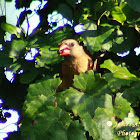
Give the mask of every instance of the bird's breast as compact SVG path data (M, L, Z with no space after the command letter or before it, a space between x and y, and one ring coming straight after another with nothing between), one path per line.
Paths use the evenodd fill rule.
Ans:
M79 75L82 71L84 73L90 69L92 68L90 67L94 64L92 64L92 60L87 58L85 59L81 59L83 58L76 60L75 59L72 63L73 67L75 70L75 72L76 70Z

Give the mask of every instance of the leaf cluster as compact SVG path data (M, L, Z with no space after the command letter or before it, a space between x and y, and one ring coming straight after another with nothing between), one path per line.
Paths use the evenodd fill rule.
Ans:
M6 23L4 19L0 25L1 37L0 42L3 46L3 49L0 53L0 93L1 91L0 98L4 98L8 104L10 106L19 110L21 114L21 118L20 139L39 140L57 140L89 140L93 139L98 140L109 140L138 139L138 135L134 136L140 129L139 124L140 92L139 56L135 56L134 52L134 48L140 45L139 37L140 29L140 13L139 0L81 0L80 2L75 0L62 0L58 1L52 0L48 0L47 4L43 9L38 11L41 19L40 23L36 30L30 35L28 35L19 27ZM73 38L84 44L86 50L88 50L94 60L98 59L97 64L98 68L95 73L91 70L85 73L82 73L74 76L74 80L73 87L61 92L57 92L57 87L62 83L59 75L61 64L63 58L56 53L62 40L68 38ZM53 12L55 9L74 24L72 27L66 26L59 28L51 33L45 34L46 31L51 28L48 22L44 22L47 15ZM4 75L4 70L5 66L9 70L13 71L16 75L15 82L12 84L8 83ZM39 52L33 61L28 61L24 58L29 51L30 53L31 48L36 48ZM32 1L16 0L16 8L28 8ZM74 32L74 27L79 24L84 26L84 31L80 33ZM6 31L13 35L11 41L4 41L4 35ZM117 53L125 52L129 50L130 54L124 58L117 56ZM11 136L11 139L15 139L16 136ZM10 85L9 89L5 88ZM22 74L19 72L23 70Z

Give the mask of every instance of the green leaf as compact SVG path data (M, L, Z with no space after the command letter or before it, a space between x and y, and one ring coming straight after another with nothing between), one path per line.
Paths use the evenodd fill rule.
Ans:
M60 140L68 140L67 136L67 132L65 128L64 127L61 122L57 122L56 124L52 125L52 127L51 127L49 132L46 134L45 133L46 137L45 138L49 136L49 139L52 140L57 140L55 139Z
M108 59L109 60L105 60L103 64L102 63L100 67L103 68L105 68L111 71L111 73L107 73L102 76L104 76L106 81L108 81L108 84L113 88L119 89L123 86L127 85L129 86L132 82L137 80L137 77L133 74L130 73L126 67L121 67L114 64L112 60Z
M111 26L107 24L106 23L106 27L103 23L103 27L101 24L101 26L97 31L97 27L95 23L90 21L91 22L86 21L88 22L84 25L85 27L85 33L84 31L81 35L83 39L84 45L88 47L87 48L92 54L97 51L101 50L102 51L106 50L110 50L110 49L112 46L112 42L113 38L112 34L114 34L114 30L116 29Z
M63 125L61 121L59 121L63 112L60 108L51 106L47 106L49 107L46 107L45 112L41 112L33 121L35 123L30 123L26 124L26 122L21 128L22 136L26 138L33 139L35 140L42 139L42 140L47 138L49 140L49 139L56 140L56 139L61 140L67 140L67 137L65 125Z
M9 69L13 71L15 73L21 68L21 64L17 62L14 63L9 66Z
M140 6L139 8L140 2L139 0L124 0L127 1L128 5L135 11L140 12Z
M99 135L98 139L100 140L105 139L112 140L113 138L113 131L112 127L107 125L107 124L110 120L110 119L104 111L104 109L102 108L97 108L95 112L94 120L96 123L96 124L98 131Z
M128 116L124 118L125 119L121 121L123 122L117 123L116 122L115 131L116 135L117 133L118 138L123 137L121 136L126 136L127 134L127 137L128 139L132 139L137 140L137 136L139 136L136 131L139 126L139 119L135 114L133 109L132 108L128 114ZM128 133L130 134L128 136L127 133Z
M91 117L88 113L83 116L85 117L82 117L82 122L86 130L89 131L90 136L94 137L93 138L93 139L97 139L101 140L105 138L106 139L112 139L113 135L113 129L112 124L110 127L108 124L109 121L113 123L115 123L114 116L113 118L114 114L113 110L114 110L112 103L112 99L111 95L107 94L104 94L106 95L101 97L102 99L102 103L104 104L101 109L100 107L102 106L99 107L99 104L95 111L94 116L92 119ZM99 102L99 99L98 100Z
M92 117L94 115L94 111L97 107L98 105L102 107L103 105L104 107L104 96L102 97L103 94L110 92L110 90L107 85L105 81L98 76L98 75L94 77L93 71L91 70L86 73L82 73L78 76L75 76L74 81L74 86L77 88L75 89L73 88L69 88L64 94L66 105L67 105L69 109L73 111L75 115L79 114L81 117L88 112ZM80 92L77 90L76 89L78 89L82 90L82 92ZM99 100L97 99L100 98Z
M38 113L42 111L40 110L44 110L44 106L45 106L49 105L54 106L55 99L54 95L56 92L56 90L58 86L60 83L60 79L58 78L54 79L44 79L33 84L30 84L29 88L28 89L28 94L26 98L26 100L24 104L24 110L23 115L28 117L31 118L35 118Z
M73 111L75 116L80 115L81 117L83 116L84 118L84 116L87 112L92 116L94 115L94 111L97 107L97 106L101 104L102 106L102 99L99 99L101 100L97 102L97 98L99 97L93 97L87 96L87 95L72 88L68 89L70 90L67 90L64 96L65 96L65 101L68 109Z
M68 126L70 126L71 122L71 117L69 112L64 112L64 110L61 114L61 117L59 119L63 124L67 130ZM61 107L61 109L62 109L62 108Z
M98 139L99 137L99 133L96 122L95 122L93 118L92 120L92 118L88 113L86 114L85 115L85 116L82 120L83 125L86 131L88 131L90 136L91 136L95 139Z
M133 28L128 28L130 29L124 28L122 28L118 27L116 31L116 34L114 39L113 40L113 47L111 49L112 52L115 53L129 51L133 48L134 45L135 47L136 38L136 34Z
M86 136L83 134L85 133L83 128L81 124L80 125L79 121L75 121L71 122L71 123L68 130L68 140L72 140L76 139L77 140L86 140Z
M58 54L56 50L54 51L50 51L50 46L47 46L43 48L40 48L40 55L42 55L37 58L40 58L36 60L38 60L38 64L42 62L43 63L48 65L49 64L53 65L53 64L61 62L59 61L63 59L58 55Z
M106 82L99 76L101 75L94 75L94 74L93 70L91 70L86 73L80 73L80 77L79 75L75 75L74 78L74 85L73 83L74 87L77 87L75 88L80 89L84 92L89 95L96 95L104 93L101 91L105 91L107 89L106 84ZM100 89L98 88L99 86L100 84Z
M104 113L105 111L107 115L110 119L113 115L114 116L113 110L114 110L112 102L112 96L108 94L105 94L105 95L104 99L105 97L104 102Z
M118 21L119 22L123 25L124 23L125 20L126 22L126 16L125 15L119 6L116 6L112 8L112 13L111 13L114 20Z
M127 100L123 98L121 93L117 93L116 97L115 97L114 112L117 117L121 119L125 119L123 118L127 117L128 114L131 108L130 104L131 106L131 103L127 101Z
M120 3L120 7L125 15L126 17L126 21L131 24L132 23L134 23L140 20L139 17L139 13L134 11L136 9L132 9L125 1L124 3Z
M90 49L88 50L92 52L90 53L92 53L94 49L92 49L94 46L96 41L96 37L95 39L97 32L96 34L97 26L94 22L90 21L87 21L85 25L84 23L84 27L85 33L84 31L81 35L84 40L84 45L88 47L86 48Z
M1 23L1 28L7 32L12 33L10 34L15 34L19 39L20 37L20 35L22 31L22 29L16 26L14 26L10 24L5 23Z
M95 122L92 118L94 115L95 110L100 106L101 107L105 107L109 109L106 109L107 112L112 110L109 108L111 108L110 103L112 106L112 101L106 96L108 99L105 103L105 99L106 101L104 94L110 91L104 82L102 82L103 78L102 81L98 76L94 78L94 76L93 71L89 71L88 73L84 73L79 75L79 79L77 75L75 79L74 77L74 85L76 85L76 88L81 88L85 91L81 92L80 92L73 88L70 88L63 93L63 97L65 102L66 102L66 107L68 110L72 110L74 114L74 116L80 116L81 120L86 131L89 131L90 136L91 136L96 139L100 136L99 135L98 129ZM108 113L109 116L112 116L113 113ZM96 88L96 87L100 87L101 88ZM87 84L89 81L89 85ZM95 83L95 87L94 85ZM93 84L90 84L91 83ZM92 87L94 88L91 88Z
M124 96L132 105L134 107L138 106L140 99L140 91L139 93L140 89L140 81L139 81L135 82L135 83L131 85L131 87L125 89L124 94Z
M123 33L119 28L118 28L116 32L117 34L117 36L115 40L114 41L116 44L121 45L121 42L122 44L124 40ZM114 46L113 45L113 47L114 47Z
M75 7L77 1L75 0L66 0L67 4L68 3L73 7Z
M113 110L112 99L111 95L107 94L106 95L101 97L102 99L102 103L104 104L101 109L98 104L98 106L95 111L94 116L94 118L91 118L91 117L88 113L83 116L85 117L82 117L82 122L85 128L89 133L93 138L93 139L97 139L101 140L105 138L106 139L112 139L113 135L113 130L111 126L110 126L106 124L110 121L112 121L113 124L114 122L115 121L113 116L114 116Z
M58 10L58 12L62 13L64 17L70 20L72 20L72 11L71 7L70 7L66 4L60 4Z
M32 100L30 99L29 101L29 98L27 102L27 99L24 106L24 110L23 115L25 120L26 118L29 119L34 120L37 116L37 115L43 111L45 111L47 105L53 106L53 104L55 100L56 99L52 96L48 96L48 97L42 94L41 95L35 96L34 96Z
M28 42L25 41L20 39L21 40L13 40L11 45L11 49L9 53L9 57L14 58L14 57L18 57L22 56L23 57L26 51L26 47L28 43Z
M39 95L44 94L45 96L54 95L58 86L60 85L61 81L59 78L51 79L45 78L41 80L36 82L37 83L31 84L30 85L28 89L28 93L29 91L27 98L28 96L32 98L33 97Z
M0 62L0 66L4 66L2 67L9 66L11 63L12 65L12 59L8 57L10 56L4 51L0 51L0 60L3 60L1 61Z
M28 71L21 74L20 77L20 82L23 84L28 84L34 80L37 76L39 73L40 72L36 69L32 69L32 71Z
M90 92L92 89L89 88L95 88L93 87L94 85L95 79L94 72L91 70L86 73L80 73L80 77L79 75L75 75L74 78L74 84L73 84L75 87L80 89L85 92Z

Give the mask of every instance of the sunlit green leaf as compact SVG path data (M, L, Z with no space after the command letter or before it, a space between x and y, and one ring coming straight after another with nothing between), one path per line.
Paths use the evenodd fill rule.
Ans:
M123 33L118 27L116 34L117 32L117 37L114 41L116 44L121 45L121 44L124 40ZM114 46L113 45L113 47L114 47Z
M55 100L53 96L46 97L45 95L41 94L42 95L35 96L33 100L32 100L24 103L27 105L23 108L25 108L25 112L23 113L24 117L27 117L28 119L32 119L32 120L36 118L37 115L43 111L44 111L45 107L45 106L49 105L53 105L53 103Z
M29 94L29 98L31 95L31 99L34 95L35 96L43 94L46 96L52 95L55 94L56 90L56 89L61 82L59 78L54 79L50 79L46 78L45 80L45 78L41 80L36 82L37 83L31 84L30 85L28 90Z
M105 94L104 107L104 113L105 111L107 115L110 119L114 114L113 111L114 107L113 109L112 98L112 96L108 94Z
M15 73L21 68L21 64L20 64L16 62L17 63L12 63L14 64L10 65L9 69L13 71Z
M83 119L82 123L83 121L83 125L86 131L88 131L90 136L91 136L95 139L97 139L99 136L99 131L98 131L96 123L88 113L87 113Z
M61 62L59 61L63 59L58 55L57 50L52 51L54 50L51 51L50 48L50 46L46 46L46 47L40 49L40 57L39 55L38 59L39 57L38 62L43 62L45 64L53 64Z
M96 32L97 28L97 26L94 22L90 21L88 22L87 20L87 22L84 26L85 32L80 35L83 37L84 41L84 45L88 47L88 49L92 52L93 51L92 48L94 47L96 40L96 38L95 38L97 34Z
M11 45L11 49L9 53L9 55L11 58L16 57L23 56L24 55L26 51L26 47L28 43L28 42L21 40L13 40Z
M128 112L129 112L131 108L130 104L131 106L131 103L127 101L127 100L123 98L121 93L117 93L116 97L115 97L114 112L117 117L121 119L125 119L123 118L127 117Z
M74 85L73 83L74 87L78 88L76 89L81 89L81 90L89 95L96 95L101 94L107 89L106 82L105 83L104 79L101 78L100 75L94 75L94 74L93 70L91 70L86 73L81 73L80 76L75 75L74 80ZM100 84L100 90L98 87Z
M99 106L103 107L104 105L104 94L108 92L110 92L110 90L107 86L105 81L97 76L98 77L94 76L92 71L87 72L89 73L84 73L79 76L80 77L76 76L74 80L74 86L78 89L83 90L80 92L73 88L69 88L64 94L66 104L71 111L71 108L75 115L80 115L80 117L84 117L84 116L87 112L92 116L93 116L95 109ZM98 100L96 99L101 98Z
M126 135L127 133L127 132L131 135L126 136L128 137L135 140L135 139L137 140L137 136L140 135L135 131L138 129L139 125L139 119L135 114L133 109L132 108L128 114L128 116L123 119L125 120L122 120L122 122L116 124L115 131L115 133L119 136L117 137L123 136L121 135L125 133ZM124 133L122 133L123 131Z
M84 26L85 26L85 32L80 35L82 36L84 43L84 45L88 47L86 48L92 53L93 53L100 50L104 51L105 50L110 50L110 49L112 46L112 42L113 38L112 38L113 36L112 35L115 29L110 26L106 25L108 26L101 26L101 29L100 27L98 31L97 28L97 27L95 23L91 22L87 22Z
M50 105L54 106L55 97L54 99L53 95L55 94L56 90L56 89L60 83L60 79L45 79L47 80L43 79L45 80L39 81L36 83L30 85L28 89L28 94L24 107L25 113L22 113L26 116L30 116L28 117L32 118L37 116L35 114L39 113L40 111L44 109L45 106Z
M108 84L112 87L118 89L122 88L120 87L126 85L128 85L129 86L132 82L137 80L136 76L135 75L130 73L126 67L121 67L114 64L112 60L108 59L110 60L106 60L101 66L101 68L105 68L111 71L111 73L107 73L102 76L104 76L106 81L108 81Z
M126 20L126 16L125 15L119 6L116 6L112 8L112 15L113 19L119 22L123 25L125 20Z
M91 91L90 87L91 89L95 83L94 84L95 80L94 72L91 70L92 71L88 71L85 75L85 73L81 73L80 76L76 75L75 74L74 81L74 86L80 89L85 92L88 91L86 92L90 92Z
M99 139L105 139L112 140L113 138L113 131L112 127L107 125L107 124L110 120L110 119L104 111L104 109L98 108L97 108L95 112L94 120L96 124L98 130L99 136L98 140Z
M20 38L20 34L22 31L22 29L16 26L14 26L10 24L5 23L1 23L1 25L2 29L6 31L7 32L12 33L10 34L14 34L19 38Z

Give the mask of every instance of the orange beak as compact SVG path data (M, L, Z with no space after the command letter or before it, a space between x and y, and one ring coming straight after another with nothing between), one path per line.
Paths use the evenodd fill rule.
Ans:
M69 47L68 46L68 45L63 43L63 44L60 45L58 52L59 55L62 56L70 55L71 52Z

